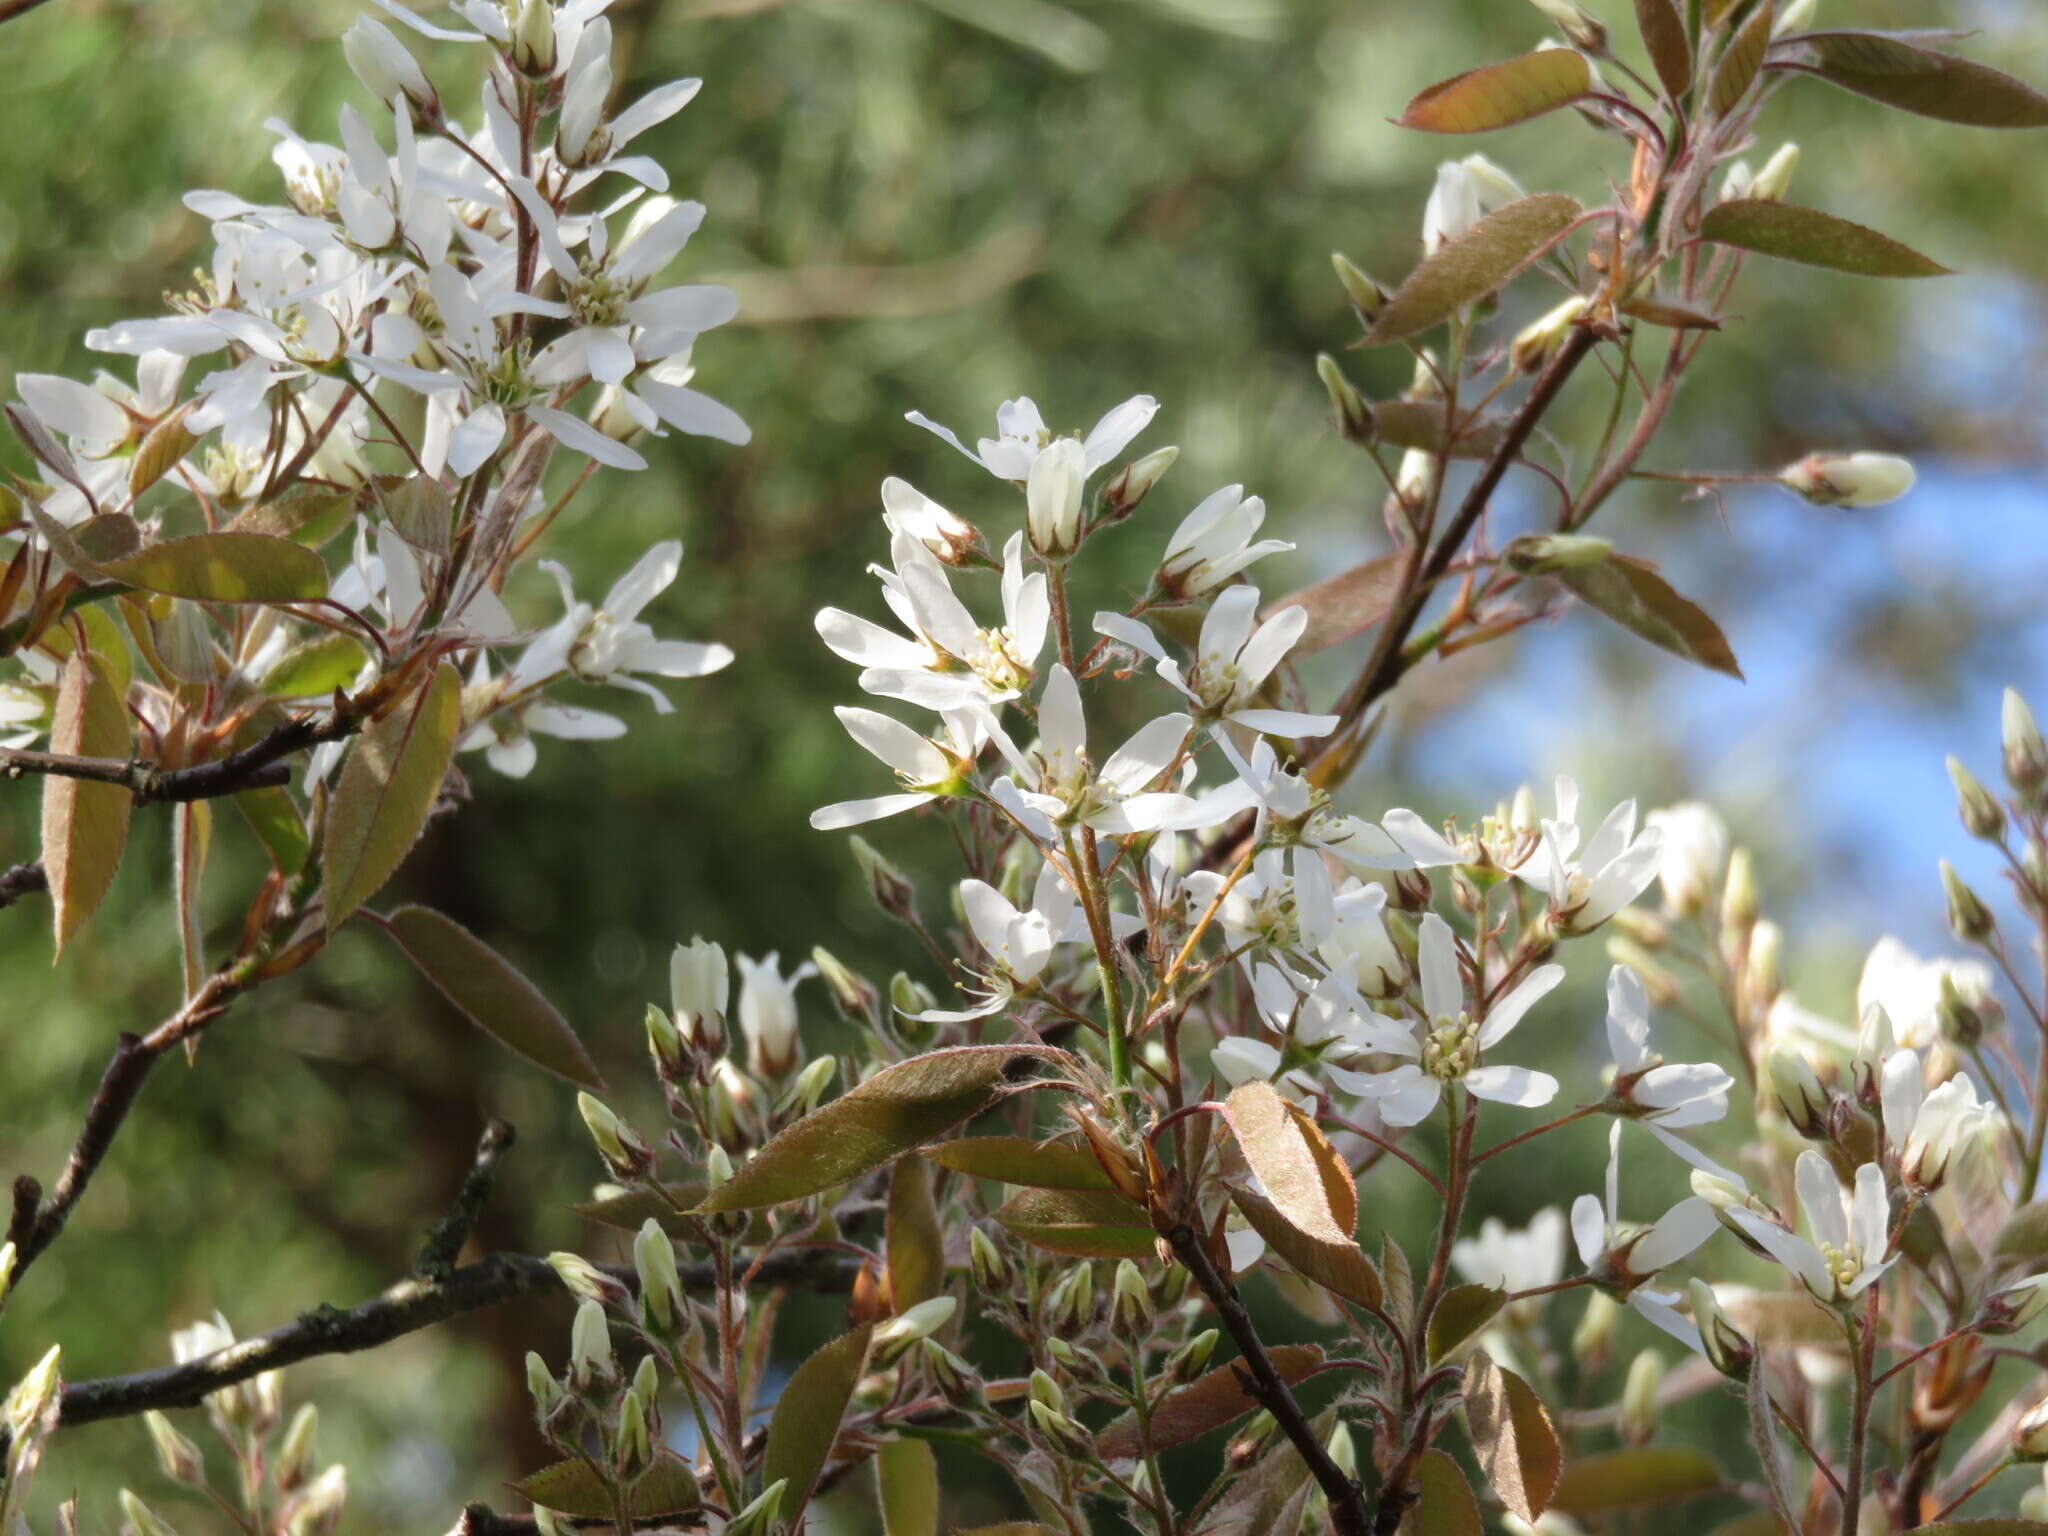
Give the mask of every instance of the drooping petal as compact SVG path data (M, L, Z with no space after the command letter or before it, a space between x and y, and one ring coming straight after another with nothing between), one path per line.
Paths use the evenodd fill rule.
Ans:
M680 540L663 540L651 547L610 589L601 606L614 620L623 623L634 620L652 598L672 584L679 571L682 552Z
M1504 998L1494 1005L1481 1026L1478 1040L1482 1050L1495 1045L1515 1028L1530 1008L1558 986L1566 976L1563 966L1552 963L1539 967L1531 972Z
M1688 1256L1719 1229L1719 1220L1712 1206L1705 1200L1695 1196L1681 1201L1662 1216L1629 1252L1629 1267L1637 1274L1654 1273Z
M1590 1269L1601 1259L1606 1247L1607 1221L1599 1197L1591 1194L1581 1194L1574 1201L1570 1214L1571 1233L1582 1263Z
M639 453L607 436L580 418L559 409L530 405L525 408L526 414L564 446L597 462L611 467L637 471L647 468L647 462Z
M825 608L817 614L813 624L826 645L842 659L861 666L916 670L929 664L933 658L928 648L917 642L896 634L862 617L834 608Z
M1158 402L1150 395L1139 395L1127 400L1106 413L1089 433L1083 445L1087 473L1091 474L1117 456L1144 429L1158 409Z
M1626 1074L1638 1071L1648 1062L1648 1005L1646 992L1640 976L1630 967L1617 964L1611 968L1608 981L1606 1026L1610 1052L1619 1071Z

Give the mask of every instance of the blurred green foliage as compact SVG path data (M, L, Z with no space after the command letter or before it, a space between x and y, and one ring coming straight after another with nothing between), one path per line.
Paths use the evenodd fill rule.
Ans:
M743 289L743 320L699 346L702 382L751 421L750 449L674 437L650 447L651 473L603 476L555 544L588 590L662 536L686 539L685 575L652 612L660 632L726 640L741 657L727 674L674 689L674 716L635 706L626 742L548 745L531 780L505 782L473 758L475 804L435 827L393 893L438 904L517 958L581 1028L628 1110L653 1120L636 1021L664 993L667 946L696 931L749 951L823 943L879 977L916 959L865 905L840 839L809 833L803 816L871 773L830 717L854 679L817 644L809 619L825 603L869 609L879 480L897 472L968 516L997 509L986 477L900 418L913 406L970 433L1021 392L1068 428L1142 389L1165 407L1141 447L1178 441L1185 453L1083 604L1137 580L1178 513L1221 482L1243 480L1302 549L1266 568L1269 586L1319 576L1377 549L1377 493L1365 464L1330 431L1310 359L1356 334L1326 260L1333 247L1387 279L1407 268L1435 161L1482 147L1525 182L1595 196L1627 166L1571 114L1473 144L1424 141L1389 125L1413 89L1543 35L1523 0L836 0L618 0L624 96L684 73L707 80L699 101L644 144L712 212L686 263ZM350 1304L405 1271L491 1113L522 1132L479 1241L620 1255L563 1209L597 1174L566 1094L470 1032L373 937L347 934L305 975L263 993L208 1036L195 1068L157 1079L63 1242L15 1298L0 1338L0 1379L57 1337L74 1378L159 1362L167 1329L218 1308L249 1332L322 1301ZM150 311L207 249L207 228L176 201L189 186L268 193L268 116L329 138L338 105L359 95L332 42L356 8L342 0L53 0L0 34L0 373L90 369L86 327ZM2018 451L2004 407L1954 411L1900 359L1928 295L1780 267L1752 272L1659 461L1776 465L1830 434L1867 446L1941 444L1994 462ZM566 1312L486 1314L380 1353L295 1369L288 1390L322 1402L328 1454L351 1463L354 1529L423 1529L516 1472L530 1451L518 1353L564 1348ZM171 1005L177 966L161 861L141 856L58 971L36 900L0 919L10 1007L0 1029L0 1171L55 1171L117 1030L145 1027ZM2015 139L1900 118L1817 84L1801 84L1765 120L1805 148L1796 195L1909 240L1960 269L2038 280L2048 204L2013 193ZM1641 495L1613 519L1625 541L1700 557L1685 579L1736 627L1759 585L1706 506ZM85 1495L88 1529L105 1529L121 1481L161 1492L136 1423L66 1433L43 1486ZM1362 800L1448 809L1467 772L1416 754L1414 732L1395 729L1357 791ZM1955 23L1992 29L1971 50L2021 74L2048 75L2048 26L2023 6L1944 6ZM1592 1141L1493 1199L1510 1216L1591 1186L1599 1151ZM1599 650L1590 685L1640 704L1669 664L1620 640ZM1651 724L1617 758L1651 795L1683 783L1682 753ZM0 799L0 860L34 856L35 791L22 784ZM1492 660L1426 674L1411 725L1482 684ZM1911 0L1823 0L1832 23L1928 25ZM1348 354L1354 378L1376 393L1407 382L1391 356ZM907 861L941 851L932 829L889 828L878 840ZM450 101L472 100L459 51L427 49ZM1970 638L1967 597L1934 608L1941 647ZM216 870L209 921L232 932L233 860ZM144 813L133 835L168 847L168 821ZM811 1338L832 1326L824 1303L790 1325ZM1632 58L1626 5L1602 8Z

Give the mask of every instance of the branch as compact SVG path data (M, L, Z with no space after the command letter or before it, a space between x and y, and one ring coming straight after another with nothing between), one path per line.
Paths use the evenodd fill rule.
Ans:
M0 749L0 777L17 778L31 774L64 776L128 788L137 805L190 802L217 798L255 788L282 785L290 779L290 767L282 760L294 753L355 733L366 712L366 700L344 701L324 717L308 715L277 726L248 747L219 759L186 768L165 769L139 758L80 757L31 750Z
M1168 1242L1216 1309L1242 1353L1246 1389L1268 1411L1291 1442L1328 1499L1332 1527L1338 1536L1369 1536L1371 1525L1366 1513L1363 1489L1335 1464L1272 1363L1234 1286L1217 1271L1199 1235L1192 1225L1182 1224L1169 1233Z
M498 1252L437 1279L419 1274L400 1281L347 1312L323 1305L266 1334L241 1341L188 1362L120 1376L68 1384L63 1392L60 1428L159 1409L197 1406L206 1395L273 1370L311 1358L363 1351L455 1317L529 1297L566 1297L569 1293L547 1261L533 1255ZM835 1291L850 1288L859 1264L850 1257L820 1249L773 1253L760 1267L759 1283ZM683 1267L682 1283L692 1291L710 1291L716 1282L710 1264ZM631 1267L606 1269L629 1287L638 1285Z
M512 1125L502 1120L491 1119L482 1134L474 1160L447 1212L430 1234L415 1265L415 1274L426 1279L443 1282L454 1273L456 1262L487 1201L495 1179L498 1162L516 1139Z
M23 897L32 893L48 891L47 873L40 860L14 865L0 872L0 909L10 906Z

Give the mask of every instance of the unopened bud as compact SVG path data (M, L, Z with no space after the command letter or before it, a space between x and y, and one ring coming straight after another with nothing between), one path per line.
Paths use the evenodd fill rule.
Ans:
M714 1144L706 1152L704 1168L707 1191L718 1189L731 1180L733 1173L732 1162L724 1147Z
M631 1300L631 1293L625 1285L576 1254L559 1251L548 1255L546 1261L554 1270L569 1293L580 1301L597 1303L601 1306L625 1306Z
M1530 0L1534 7L1551 19L1573 46L1594 54L1605 53L1607 34L1604 25L1571 0Z
M515 0L517 14L514 22L511 55L514 66L529 77L540 79L552 74L556 61L553 0Z
M1739 847L1730 854L1721 905L1721 926L1724 934L1746 937L1758 918L1760 906L1752 855L1747 848Z
M426 117L438 116L439 104L435 91L416 60L394 34L381 23L361 15L342 35L341 43L345 61L361 83L381 105L387 106L401 93Z
M826 1056L814 1059L798 1074L778 1104L778 1111L784 1114L803 1115L814 1110L837 1075L837 1058Z
M682 1036L670 1016L652 1003L646 1007L645 1024L649 1050L657 1075L665 1082L674 1081L684 1072L684 1057Z
M1172 1384L1181 1385L1192 1381L1204 1372L1219 1340L1219 1331L1213 1328L1196 1335L1178 1348L1169 1356L1163 1372Z
M1081 536L1082 491L1087 472L1082 443L1076 438L1059 438L1039 450L1031 464L1026 484L1026 531L1031 547L1049 561L1069 558L1078 548Z
M1778 37L1785 36L1806 29L1812 22L1817 6L1817 0L1789 0L1789 3L1780 7L1773 25L1773 35Z
M1767 920L1758 922L1751 931L1742 977L1744 999L1752 1016L1763 1016L1781 991L1781 963L1783 948L1783 930L1777 923Z
M1965 1050L1975 1047L1981 1040L1988 1023L1985 1012L1974 998L1965 995L1957 985L1953 974L1945 972L1941 977L1936 1012L1937 1026L1944 1041Z
M525 1357L526 1380L529 1394L534 1403L538 1420L544 1427L563 1397L562 1387L537 1351L528 1351Z
M1316 371L1330 398L1339 432L1347 441L1368 442L1374 438L1374 420L1371 408L1362 395L1348 379L1335 358L1323 352L1316 357Z
M1647 1445L1655 1437L1661 1415L1658 1397L1665 1372L1665 1362L1655 1349L1644 1349L1631 1362L1622 1392L1617 1427L1624 1444L1636 1447Z
M1747 160L1739 159L1729 164L1723 178L1717 201L1724 202L1746 200L1752 195L1755 178L1754 169Z
M725 1526L724 1536L763 1536L776 1528L778 1514L789 1481L784 1477L770 1485Z
M1620 1309L1619 1304L1604 1291L1594 1290L1589 1293L1587 1304L1571 1340L1572 1354L1582 1373L1592 1374L1604 1370L1611 1357Z
M849 846L874 901L885 914L903 921L915 920L917 912L915 887L907 874L877 851L862 837L855 835L849 838Z
M1873 1002L1866 1007L1861 1018L1858 1045L1851 1067L1853 1088L1858 1102L1866 1109L1876 1110L1881 1103L1881 1087L1883 1063L1896 1047L1896 1037L1887 1012L1881 1004Z
M1847 454L1813 454L1782 470L1778 477L1780 483L1814 505L1860 508L1885 504L1900 498L1913 488L1916 477L1912 464L1906 458L1871 452L1858 452Z
M318 1424L318 1411L314 1404L307 1403L297 1410L286 1432L273 1472L273 1481L280 1491L289 1492L294 1490L310 1476L315 1455Z
M1959 940L1980 945L1990 938L1995 928L1995 921L1981 900L1945 859L1939 864L1947 904L1948 921L1952 931Z
M1261 1409L1246 1422L1242 1429L1232 1436L1226 1447L1226 1467L1236 1471L1242 1471L1250 1468L1272 1442L1278 1428L1277 1422L1269 1411Z
M1781 1048L1772 1052L1768 1064L1768 1076L1775 1099L1790 1124L1805 1138L1818 1139L1824 1136L1830 1097L1810 1062L1797 1051Z
M1363 323L1371 325L1385 304L1388 294L1376 282L1341 253L1333 253L1331 259L1337 277L1354 309Z
M1346 1477L1356 1478L1358 1471L1358 1462L1355 1442L1348 1426L1340 1421L1333 1430L1325 1448L1331 1460Z
M1066 1397L1063 1390L1052 1376L1042 1369L1034 1369L1028 1381L1027 1391L1029 1399L1064 1413L1066 1406Z
M618 1371L612 1351L605 1309L597 1300L584 1300L579 1307L572 1324L571 1345L571 1376L578 1386L587 1389L596 1383L614 1378Z
M614 1465L622 1482L628 1482L637 1478L651 1466L653 1458L645 1407L637 1391L629 1389L622 1397L614 1446Z
M123 1536L131 1532L136 1536L176 1536L175 1530L129 1489L123 1488L119 1494L119 1505L124 1519Z
M1093 1438L1084 1426L1035 1398L1028 1405L1032 1424L1036 1431L1056 1449L1066 1455L1090 1460L1094 1458Z
M1180 451L1178 446L1170 445L1156 450L1125 466L1105 485L1101 497L1104 521L1120 521L1134 513L1177 459Z
M726 1043L725 1017L730 995L730 969L723 947L697 936L688 945L677 944L670 961L671 1000L674 1023L682 1038L708 1057L722 1054Z
M203 1455L198 1446L174 1427L162 1412L151 1410L145 1414L145 1425L163 1475L172 1482L191 1487L203 1487L206 1482Z
M1112 1296L1112 1324L1121 1332L1133 1338L1140 1336L1149 1326L1153 1313L1152 1296L1141 1272L1133 1261L1127 1258L1120 1260L1116 1270Z
M949 1321L957 1309L957 1302L952 1296L939 1296L914 1305L876 1328L871 1335L871 1349L878 1367L891 1363L915 1344L935 1333Z
M1095 1307L1095 1292L1092 1265L1084 1263L1075 1266L1052 1287L1045 1300L1044 1310L1047 1323L1061 1333L1077 1333L1092 1321Z
M640 1283L640 1297L644 1315L652 1332L659 1336L667 1336L685 1315L685 1305L672 1241L656 1219L649 1217L635 1237L633 1248L635 1267Z
M939 1391L949 1399L968 1404L979 1402L981 1395L981 1383L978 1375L969 1363L933 1338L925 1338L919 1345L924 1367Z
M930 988L902 971L891 977L889 993L891 1009L898 1017L898 1028L906 1030L919 1023L914 1016L930 1011L936 1007L936 996Z
M2048 1398L2035 1404L2020 1416L2013 1428L2011 1446L2013 1458L2018 1461L2035 1463L2048 1461Z
M1705 1354L1717 1370L1734 1382L1747 1382L1753 1369L1755 1352L1752 1343L1730 1319L1720 1305L1711 1286L1701 1279L1693 1279L1689 1287L1693 1305L1693 1320L1700 1334Z
M1511 344L1510 355L1513 366L1521 372L1534 372L1544 365L1588 307L1588 301L1582 296L1574 294L1519 332Z
M630 1181L636 1179L653 1166L652 1149L605 1104L587 1092L579 1092L577 1101L579 1110L593 1140L614 1176Z
M1970 836L1989 841L1997 841L2002 835L2005 825L2005 814L2002 806L1956 757L1952 755L1946 759L1947 768L1956 791L1959 818Z
M1545 534L1517 537L1503 550L1501 558L1511 569L1526 575L1544 574L1561 570L1603 564L1614 551L1611 541L1597 536L1569 534Z
M1749 194L1755 200L1780 201L1788 190L1800 156L1799 146L1795 143L1787 142L1781 146L1755 175Z
M970 1267L977 1291L992 1296L1007 1293L1012 1287L1014 1276L1010 1266L993 1241L981 1227L970 1229L969 1248Z
M331 1465L305 1491L293 1507L284 1527L285 1536L329 1536L338 1526L346 1504L348 1489L346 1471L342 1465Z
M2009 688L2004 692L2002 710L2002 743L2004 771L2009 784L2018 796L2031 800L2048 785L2048 750L2029 705L2016 690Z
M2048 1309L2048 1274L2032 1276L1997 1292L1987 1300L1980 1328L1984 1332L2007 1333L2024 1328Z
M842 1019L858 1025L872 1025L880 995L874 984L820 945L813 949L811 958L834 1006Z

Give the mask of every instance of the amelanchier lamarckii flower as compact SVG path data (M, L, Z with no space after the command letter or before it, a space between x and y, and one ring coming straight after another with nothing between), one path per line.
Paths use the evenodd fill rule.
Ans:
M1259 590L1247 585L1233 585L1218 595L1205 615L1193 657L1186 666L1169 656L1146 624L1114 612L1097 613L1094 622L1097 632L1130 646L1153 659L1159 676L1190 699L1196 720L1215 728L1229 725L1289 738L1322 736L1336 727L1340 717L1270 707L1261 696L1267 682L1308 626L1307 608L1293 604L1259 622Z
M835 803L813 811L809 822L815 830L829 830L858 825L967 792L967 777L983 747L998 730L988 711L972 707L944 712L940 731L928 737L890 717L868 709L837 707L835 713L854 741L893 770L904 789L896 793Z
M1576 935L1594 931L1637 897L1657 876L1663 838L1657 830L1635 831L1636 803L1629 799L1615 806L1581 848L1577 785L1571 779L1561 776L1557 782L1558 816L1544 819L1541 852L1518 868L1516 874L1548 894L1550 922L1559 934Z
M1856 1169L1853 1189L1845 1189L1827 1160L1818 1151L1806 1150L1795 1164L1795 1185L1812 1237L1803 1238L1784 1224L1745 1208L1730 1209L1726 1215L1822 1303L1836 1307L1853 1301L1878 1280L1894 1259L1888 1255L1890 1208L1882 1169L1875 1163L1864 1163Z
M1484 1053L1500 1043L1536 1003L1564 980L1564 967L1549 963L1535 968L1475 1020L1462 971L1456 936L1443 919L1430 912L1420 921L1417 958L1422 990L1422 1018L1404 1024L1388 1019L1373 1048L1408 1059L1388 1072L1370 1075L1368 1089L1388 1125L1416 1125L1433 1111L1447 1086L1458 1085L1477 1098L1527 1108L1539 1107L1553 1100L1560 1085L1551 1075L1521 1067L1484 1064Z
M1571 1209L1571 1227L1579 1256L1596 1282L1622 1294L1639 1313L1696 1350L1701 1348L1698 1332L1676 1309L1678 1294L1642 1289L1645 1280L1696 1251L1718 1228L1719 1219L1710 1203L1697 1195L1685 1198L1648 1226L1624 1221L1619 1212L1619 1150L1623 1127L1618 1121L1612 1126L1603 1200L1591 1194L1578 1196Z
M1616 1072L1611 1093L1625 1114L1655 1120L1670 1130L1723 1119L1728 1109L1728 1092L1735 1080L1725 1069L1711 1063L1667 1064L1649 1048L1648 1002L1642 979L1628 966L1616 965L1609 971L1606 1033Z
M1183 754L1193 725L1185 714L1162 715L1141 728L1096 769L1086 749L1086 726L1078 684L1062 664L1051 666L1038 706L1039 740L1035 758L1012 765L1032 783L1023 788L1007 775L992 784L990 794L1040 843L1056 843L1060 829L1084 826L1113 836L1156 830L1185 816L1194 804L1185 794L1152 788Z
M1027 396L1003 402L997 413L997 437L979 439L975 450L969 450L955 432L916 411L907 412L905 419L934 433L997 478L1022 485L1028 483L1038 456L1059 439L1047 428L1036 404ZM1151 420L1159 405L1149 394L1128 399L1105 414L1080 442L1080 470L1083 478L1092 475L1120 454Z
M1266 507L1260 496L1245 496L1243 485L1233 484L1214 492L1195 506L1171 534L1154 582L1169 596L1185 599L1199 597L1227 583L1253 563L1270 554L1291 551L1295 545L1278 539L1252 540L1265 519Z

